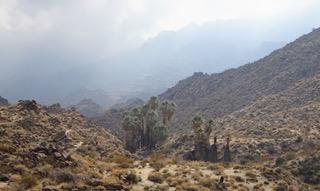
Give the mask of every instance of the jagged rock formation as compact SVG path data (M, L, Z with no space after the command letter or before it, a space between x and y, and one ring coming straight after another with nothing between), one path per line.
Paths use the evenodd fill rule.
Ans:
M0 96L0 106L5 106L9 105L9 104L8 100Z

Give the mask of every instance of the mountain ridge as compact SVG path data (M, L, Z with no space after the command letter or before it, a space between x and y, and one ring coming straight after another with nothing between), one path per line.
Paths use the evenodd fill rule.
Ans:
M184 115L187 111L189 118L193 112L202 112L205 117L220 117L233 112L239 110L251 102L266 95L277 93L283 91L296 82L314 75L320 70L319 57L320 33L320 29L317 29L312 32L299 38L295 41L287 45L283 48L275 51L269 55L253 63L245 65L235 69L229 69L224 72L210 75L201 73L196 73L192 76L182 81L159 96L162 99L167 99L176 102L180 111L176 116L182 120L188 120ZM175 122L177 125L179 122Z

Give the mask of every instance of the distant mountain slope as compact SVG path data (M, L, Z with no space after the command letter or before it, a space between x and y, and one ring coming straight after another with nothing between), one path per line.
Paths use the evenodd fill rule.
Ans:
M198 112L204 115L206 119L214 118L214 127L210 138L213 144L214 135L218 137L217 145L221 159L225 142L225 135L231 135L231 155L234 161L248 164L254 162L283 167L306 183L316 185L312 190L319 190L319 161L320 151L320 40L320 28L308 34L303 36L285 47L254 63L220 73L210 75L196 72L193 76L179 82L176 86L161 94L159 98L175 101L178 107L174 125L176 131L166 144L158 149L168 154L179 155L183 156L194 148L193 135L190 128L192 114Z
M219 20L205 23L201 25L191 24L176 31L163 31L153 38L149 39L140 47L134 50L121 54L117 57L111 58L105 61L106 64L101 64L98 73L100 73L100 85L104 87L111 92L117 92L120 88L129 95L147 98L153 95L157 95L173 85L177 81L191 75L195 71L220 72L233 67L237 67L247 63L255 61L269 54L274 50L284 46L289 40L302 33L300 32L294 35L283 35L282 27L277 26L271 29L267 27L261 27L261 23L255 21L239 20ZM266 33L269 29L273 32Z
M83 115L89 118L99 116L103 114L104 110L100 105L96 103L91 99L83 99L77 104L73 106L78 111Z
M211 144L214 140L214 136L218 136L218 142L217 146L220 153L219 158L222 158L223 149L225 144L224 138L227 134L231 135L231 155L233 160L240 163L249 164L255 163L279 166L283 167L306 183L315 185L319 185L315 188L310 188L310 190L319 190L320 177L319 174L320 168L319 164L320 150L320 122L319 118L320 114L320 74L309 78L301 80L286 90L279 93L266 96L251 103L242 109L215 119L215 123L211 137ZM193 148L193 135L190 130L184 129L183 133L179 132L175 133L169 140L160 150L169 154L185 156L184 155Z
M177 85L160 95L160 99L167 99L176 102L178 106L176 120L174 124L176 128L184 129L187 127L193 113L200 112L206 117L215 118L223 116L239 110L247 106L254 101L269 95L280 93L286 90L300 81L309 78L320 73L320 29L317 29L309 34L303 36L283 48L273 52L268 56L254 63L245 65L235 69L228 70L222 73L207 75L209 74L196 73L192 76L184 80L180 81Z
M143 100L137 98L133 98L119 103L112 106L111 105L111 109L109 109L102 114L98 116L91 118L91 120L95 122L101 126L106 128L111 132L116 135L120 138L124 138L124 131L121 125L122 119L125 113L126 112L135 107L140 106L144 104Z
M137 98L131 98L133 99L129 99L123 100L111 106L112 109L129 109L135 107L139 105L143 105L144 103L145 102L141 99Z
M7 106L9 104L8 100L0 96L0 106Z

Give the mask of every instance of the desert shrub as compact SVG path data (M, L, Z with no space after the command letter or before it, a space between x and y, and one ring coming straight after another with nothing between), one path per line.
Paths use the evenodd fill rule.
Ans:
M203 173L197 170L198 171L196 171L193 173L192 174L193 179L197 181L199 181L201 178L202 177L204 176Z
M183 183L182 186L183 190L186 191L200 191L204 190L201 186L190 183Z
M156 191L168 191L169 190L169 186L167 185L158 185L153 189L151 190Z
M286 161L284 158L280 157L276 159L276 166L280 166L284 164Z
M168 169L165 169L161 172L165 174L166 173L168 173Z
M303 176L304 180L304 182L309 184L320 185L320 157L314 157L300 162L298 170L294 173L295 175L299 176Z
M133 162L135 162L130 158L124 155L117 153L110 155L109 159L108 157L108 162L113 162L119 164L119 167L124 168L128 168L133 166Z
M17 190L24 190L29 189L37 185L38 184L38 180L36 176L30 174L26 174L22 176L21 179L19 186L19 189Z
M182 183L187 181L187 180L182 178L176 177L169 177L167 180L167 184L168 182L169 186L174 187L176 187L182 184Z
M292 160L296 158L296 154L293 152L290 152L286 153L286 155L284 157L286 161Z
M288 191L288 187L287 183L283 182L279 182L281 183L278 183L276 187L273 189L276 191Z
M208 166L207 169L214 171L215 171L215 174L219 175L223 174L224 170L224 166L219 164L212 164Z
M163 177L166 179L172 176L172 174L168 172L164 173L163 172Z
M25 174L30 171L29 168L28 169L25 165L21 164L16 164L14 167L14 171L20 174Z
M156 172L152 172L154 173L149 174L148 179L149 180L156 183L162 183L164 180L164 178L161 173Z
M165 157L166 156L160 153L153 153L150 157L150 166L152 167L157 171L161 170L163 168L168 164L171 162Z
M245 175L250 178L255 179L256 179L257 175L255 173L251 172L246 172Z
M303 142L303 140L302 136L298 136L296 140L297 143L299 143Z
M49 176L49 175L53 168L53 166L49 164L45 164L47 165L44 165L40 167L37 169L38 173L41 177L45 177Z
M242 177L238 176L236 176L235 179L235 181L240 182L244 182L244 179Z
M199 180L199 184L203 186L203 187L210 188L211 188L215 185L216 181L214 179L208 178L202 178Z
M173 158L172 156L172 163L174 164L178 164L182 162L182 160L183 162L182 157L178 156L174 156Z
M152 167L157 171L158 171L165 167L167 165L163 163L165 162L159 161L155 162L151 162L150 165Z
M125 178L127 182L133 183L135 184L139 182L140 180L141 182L141 178L137 175L135 171L131 171L127 174L126 174Z
M10 152L10 150L12 150L9 144L4 143L0 143L0 151L5 152Z
M74 182L76 178L74 174L71 172L67 170L63 169L59 169L55 171L54 171L52 175L54 180L58 183L61 183Z

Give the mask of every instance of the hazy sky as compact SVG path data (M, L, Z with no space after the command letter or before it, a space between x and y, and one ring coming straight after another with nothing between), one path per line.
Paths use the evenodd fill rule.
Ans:
M296 14L311 6L315 6L317 0L214 0L0 0L0 40L7 39L12 46L20 44L31 43L39 43L39 41L48 41L54 45L58 44L77 53L87 52L89 53L94 52L94 58L98 55L102 57L125 49L129 49L138 45L146 39L155 35L164 30L176 30L190 23L200 23L220 19L240 19L244 18L255 19L276 19L285 15ZM86 46L84 49L80 46Z
M94 71L88 68L77 71L78 67L82 65L87 66L93 63L101 62L107 58L138 47L146 40L154 37L162 31L171 30L178 30L187 25L194 23L200 25L208 21L238 19L258 20L269 25L283 19L298 15L320 6L319 1L315 0L0 0L0 95L19 95L31 91L30 96L39 91L34 83L36 82L38 87L53 86L48 88L63 90L56 81L61 80L60 84L69 83L65 88L72 86L90 75L94 77ZM65 77L71 75L75 70L78 74L72 79ZM44 79L49 79L56 83L49 83ZM105 65L111 64L106 62Z

